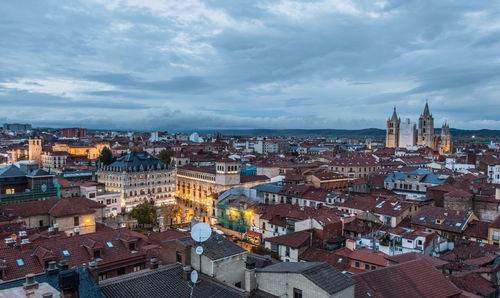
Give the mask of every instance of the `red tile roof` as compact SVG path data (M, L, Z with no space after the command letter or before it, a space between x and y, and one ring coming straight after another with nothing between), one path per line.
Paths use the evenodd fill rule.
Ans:
M357 260L361 261L365 263L373 264L381 266L387 266L387 261L385 258L386 255L380 252L370 252L359 250L354 250L349 256L349 258L353 260Z
M49 214L56 217L67 216L75 214L85 214L94 213L94 208L103 208L105 205L91 200L84 197L77 197L61 199L53 197L45 200L3 205L1 205L0 210L1 213L12 218L23 217L27 217L36 215Z
M267 238L266 237L265 241L268 242L281 245L288 246L292 248L299 248L305 246L307 246L310 239L311 235L309 232L305 231L298 231L300 232L296 232L279 236Z
M0 248L0 259L5 259L6 268L5 275L2 279L7 280L24 277L27 273L39 273L44 272L45 264L40 261L44 258L53 257L58 261L65 260L68 264L69 268L76 267L80 267L94 258L91 248L101 248L100 259L98 263L99 268L104 270L108 267L140 261L145 261L147 251L143 249L147 247L153 248L158 246L151 246L152 242L144 235L124 229L118 229L109 231L74 236L62 238L56 237L30 244L24 249L17 247ZM122 239L134 240L136 244L136 252L130 252L128 242ZM16 262L17 258L22 258L24 262L24 266L19 266ZM69 256L64 256L63 250L69 251ZM112 247L106 244L111 243Z
M391 262L398 263L398 264L416 260L424 260L426 261L433 266L437 268L441 267L449 263L447 262L439 259L414 252L408 252L410 253L406 253L392 256L386 256L385 258Z
M416 260L401 264L380 269L352 276L356 280L355 293L355 297L403 297L407 298L434 297L452 297L460 294L462 292L449 281L443 275L427 262L423 260Z

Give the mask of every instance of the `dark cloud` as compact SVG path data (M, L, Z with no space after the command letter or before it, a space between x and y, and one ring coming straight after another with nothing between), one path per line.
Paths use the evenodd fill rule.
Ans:
M500 75L500 5L491 2L409 1L296 1L288 0L241 2L185 0L181 3L174 1L116 1L94 0L76 4L54 1L3 1L0 7L0 118L10 121L59 126L74 124L98 127L137 129L278 128L344 128L385 127L385 121L396 104L401 115L416 120L428 98L437 125L446 119L453 127L500 129L499 103Z

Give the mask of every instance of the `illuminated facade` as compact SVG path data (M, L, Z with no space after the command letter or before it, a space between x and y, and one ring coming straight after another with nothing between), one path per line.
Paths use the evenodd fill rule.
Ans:
M265 183L270 181L268 177L260 175L248 176L240 176L239 162L231 160L222 160L215 163L215 166L199 167L188 165L177 168L176 181L176 195L181 201L185 207L190 208L192 215L197 216L200 220L214 224L216 223L216 212L215 214L216 200L210 195L222 192L231 188L241 186L250 187Z
M71 155L83 155L90 159L97 159L99 156L102 150L106 147L111 150L109 144L105 143L100 144L92 145L75 145L61 144L57 144L53 145L52 149L54 152L61 151L69 153Z
M150 154L145 152L133 152L119 158L113 163L107 166L100 166L98 173L98 182L105 184L105 190L111 192L117 192L121 193L121 210L128 212L137 205L147 200L159 207L163 204L171 204L175 203L174 193L175 189L175 175L174 168L162 162L157 158Z

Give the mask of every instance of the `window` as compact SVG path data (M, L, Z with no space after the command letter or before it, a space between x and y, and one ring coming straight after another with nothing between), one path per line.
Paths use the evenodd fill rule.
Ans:
M5 194L15 194L15 189L14 188L10 188L5 190Z
M17 265L20 267L25 265L24 260L21 258L17 258L16 261Z
M129 243L129 249L130 251L134 251L135 249L135 243Z
M94 250L93 255L94 259L100 258L100 250Z
M114 248L114 246L112 242L108 241L106 243L109 248Z
M141 270L141 266L139 265L137 265L133 267L133 272L137 272L137 271Z
M103 274L99 274L99 281L105 280L107 277L107 273L101 273Z
M121 267L123 268L118 268L117 270L117 274L118 276L126 274L125 273L125 268Z
M74 226L79 226L79 216L75 216L74 219Z
M494 230L493 233L493 240L499 240L499 232L498 230Z
M182 263L182 256L181 252L177 251L176 252L176 262Z
M365 264L365 270L369 270L370 268L371 267L367 264Z
M375 270L376 268L376 267L372 265L371 268L371 270Z
M43 220L39 220L39 226L41 227L45 226L43 224Z
M71 256L71 255L67 249L63 249L65 250L62 250L62 252L64 256L64 257L68 257Z
M302 292L302 290L295 288L293 288L293 298L301 298L303 297Z
M359 262L355 262L355 267L358 268L360 267L360 263Z

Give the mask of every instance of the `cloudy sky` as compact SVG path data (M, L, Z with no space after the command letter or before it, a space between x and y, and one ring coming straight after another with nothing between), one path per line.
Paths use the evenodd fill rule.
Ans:
M350 1L346 0L324 1L247 1L147 0L33 1L5 0L0 3L0 122L28 122L38 126L79 126L92 128L168 130L227 128L383 128L395 104L401 117L416 121L427 99L437 127L447 120L453 128L500 129L500 1Z

